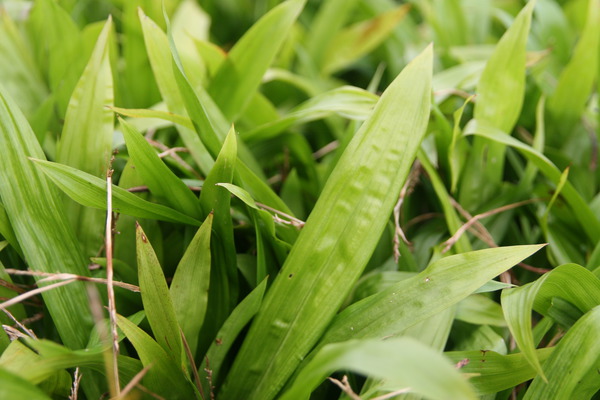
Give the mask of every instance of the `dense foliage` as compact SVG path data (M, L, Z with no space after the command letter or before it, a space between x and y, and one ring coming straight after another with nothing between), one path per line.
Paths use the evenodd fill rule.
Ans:
M309 399L590 399L600 391L600 207L598 157L598 78L600 67L600 0L325 0L202 0L13 0L0 3L0 322L0 398L5 399Z

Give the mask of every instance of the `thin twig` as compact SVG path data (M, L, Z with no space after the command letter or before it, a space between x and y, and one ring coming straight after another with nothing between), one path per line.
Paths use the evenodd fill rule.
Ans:
M107 279L101 278L96 278L83 276L67 273L52 273L37 271L28 271L6 268L5 270L8 274L13 275L40 276L46 277L37 282L43 282L57 280L66 280L73 279L79 281L94 283L107 284ZM140 290L138 286L119 281L113 281L113 285L133 292L139 292Z
M313 158L316 159L322 158L324 156L332 152L338 148L339 146L339 142L340 141L336 140L329 143L320 149L314 152L313 154Z
M107 280L108 309L112 338L112 366L113 382L114 386L112 395L118 397L120 393L120 389L118 369L119 339L117 328L117 317L115 297L113 281L114 275L113 260L112 256L113 252L112 237L112 180L113 170L109 168L106 175L107 191L107 210L105 236L106 264Z
M158 400L166 400L165 398L151 391L147 388L144 386L140 384L139 384L135 386L137 387L137 388L145 393Z
M20 338L28 338L28 336L17 329L11 326L5 325L3 323L2 327L5 332L8 336L9 340L13 341Z
M400 225L400 220L401 208L407 196L413 192L415 186L418 181L418 177L420 173L420 164L416 160L407 179L401 190L398 200L393 210L395 229L395 233L393 239L393 252L395 261L397 264L400 257L399 245L400 247L400 238L408 245L411 245Z
M360 396L355 393L352 389L348 381L348 379L346 375L344 375L341 381L331 377L328 377L329 380L337 386L353 400L362 400Z
M133 379L125 386L121 392L121 398L126 398L127 394L129 394L134 387L136 387L150 369L153 365L154 364L150 364L145 367L133 377Z
M409 393L413 390L409 387L388 393L384 395L373 398L370 400L385 400L403 394Z
M206 378L208 382L210 393L210 398L211 400L215 400L216 398L214 391L215 387L214 385L213 387L212 375L213 371L210 369L210 365L208 357L206 355L205 360L206 368L203 368L207 375Z
M491 247L496 247L495 242L493 238L489 232L481 222L477 221L470 229L472 233L476 236L482 241L487 244ZM450 197L450 201L453 206L465 219L469 220L474 217L458 203L454 198Z
M80 383L82 376L80 373L79 367L75 368L73 383L71 390L71 393L69 397L69 400L77 400L78 398L78 391Z
M178 147L174 148L170 148L162 143L154 140L146 136L146 140L153 146L157 148L163 152L159 154L159 157L170 156L181 166L188 171L198 178L202 179L202 175L195 171L193 167L192 167L179 156L176 152L189 152L188 148Z
M180 328L180 332L186 355L190 364L195 383L198 390L202 399L205 399L203 388L201 384L196 365L195 366L194 358L186 338L182 330Z
M276 222L280 222L287 223L296 227L301 228L305 225L305 222L301 220L290 215L261 203L257 202L255 204L259 207L272 212L275 214L274 218ZM288 219L290 221L284 221L277 217L280 215Z
M518 207L535 202L540 201L540 199L530 199L522 201L503 206L477 215L472 218L460 227L453 236L444 243L445 246L441 253L447 252L471 226L481 219Z
M0 303L0 309L5 309L13 305L21 302L24 300L32 297L47 291L49 291L59 287L64 286L77 281L77 279L69 279L62 281L58 282L29 291L18 296L14 297L7 301Z
M126 189L130 192L133 193L149 192L149 190L148 186L142 185L141 186L137 186ZM191 186L188 185L188 187L191 191L196 192L200 192L202 188L201 187Z
M29 329L22 323L15 318L11 312L7 309L2 309L3 312L8 315L9 318L13 320L18 327L22 329L21 330L32 338L37 340L37 338L34 332Z

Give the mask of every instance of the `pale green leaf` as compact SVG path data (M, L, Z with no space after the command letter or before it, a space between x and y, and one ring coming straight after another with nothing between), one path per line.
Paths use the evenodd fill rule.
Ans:
M157 343L146 333L134 324L122 316L118 315L118 326L125 334L134 347L144 367L152 366L142 380L143 385L152 391L168 399L179 399L184 400L197 399L193 385L186 377L179 364Z
M189 346L192 354L195 354L198 344L200 329L205 320L209 291L211 264L210 238L213 219L212 212L199 229L190 243L178 265L169 289L178 322Z
M138 271L140 291L145 312L155 338L172 360L183 366L183 346L178 322L172 299L161 267L154 251L147 237L138 223L136 229L136 249L138 264Z
M534 340L531 325L531 310L534 309L542 314L546 314L556 296L578 307L581 312L586 312L600 303L600 280L593 275L593 273L584 268L574 264L567 264L556 268L535 281L519 288L507 289L502 292L502 305L505 318L515 340L525 357L536 370L539 375L545 378L541 363L536 357Z
M527 400L538 399L558 400L565 399L590 399L600 388L600 379L598 379L598 370L600 366L600 341L598 341L597 333L600 328L600 307L595 307L583 316L564 336L544 364L544 369L546 373L547 381L541 376L535 378L523 398Z
M175 209L194 218L199 219L202 213L197 198L182 180L175 175L164 163L159 157L157 153L141 134L121 118L120 122L127 146L130 157L144 183L146 184L153 195Z
M210 83L208 91L227 119L232 122L244 111L259 86L263 76L270 65L304 6L306 0L288 0L272 10L255 23L235 45L231 50Z
M392 10L383 13L370 20L359 22L340 31L332 38L325 53L322 68L323 73L328 74L332 74L346 67L370 52L383 42L392 32L395 27L403 18L409 10L409 5L403 5Z
M62 190L71 198L83 205L106 210L106 181L70 167L60 164L38 159L32 159L36 166L45 174ZM143 200L132 193L113 184L112 188L113 200L113 211L141 218L156 219L200 226L201 222L170 208Z
M312 391L333 372L337 370L349 370L363 375L385 379L387 388L392 391L409 388L411 392L423 395L430 399L477 399L476 394L467 381L444 357L432 349L411 338L397 338L384 341L376 340L352 340L323 347L316 355L301 371L290 388L279 398L283 400L295 400L308 399Z
M367 263L386 224L424 133L429 114L431 91L432 45L406 67L383 94L371 116L355 135L333 172L267 296L259 314L254 322L222 390L222 398L270 399L276 395L299 362L316 342Z
M79 243L64 216L59 192L27 157L46 158L24 116L13 101L8 97L5 89L0 86L0 198L20 246L30 269L35 271L72 273L85 276L89 275L86 261L79 247ZM81 348L85 345L92 326L92 320L88 305L87 295L83 283L77 282L43 293L43 296L55 326L65 344L73 348Z

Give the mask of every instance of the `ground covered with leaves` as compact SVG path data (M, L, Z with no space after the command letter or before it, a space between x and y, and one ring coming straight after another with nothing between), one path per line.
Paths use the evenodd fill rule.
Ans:
M351 399L600 399L600 207L598 157L598 78L600 67L600 0L259 0L37 0L0 3L0 322L0 399Z

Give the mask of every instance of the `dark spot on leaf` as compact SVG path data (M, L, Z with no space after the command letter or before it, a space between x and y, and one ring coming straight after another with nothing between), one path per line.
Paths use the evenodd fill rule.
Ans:
M218 338L215 340L216 345L222 345L223 341L222 343L222 339Z
M288 277L289 278L291 279L293 276L293 274L289 274Z

